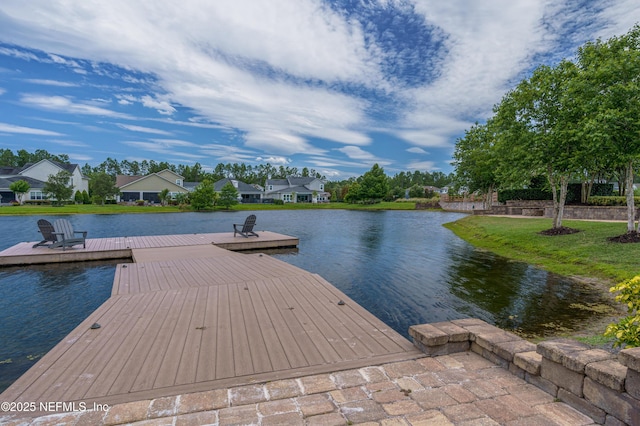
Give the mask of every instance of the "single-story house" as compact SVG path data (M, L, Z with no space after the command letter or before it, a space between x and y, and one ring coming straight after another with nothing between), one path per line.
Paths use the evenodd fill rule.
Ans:
M320 179L312 177L289 177L285 179L267 179L265 187L265 193L264 198L281 200L285 202L311 202L315 203L320 202L328 202L330 194L324 190L324 182Z
M120 190L120 194L117 198L117 202L134 202L139 200L143 200L150 203L159 203L160 201L158 194L165 189L169 189L169 193L172 198L179 193L188 193L189 191L184 185L184 178L178 174L168 169L142 176L116 175L116 187Z
M49 176L56 175L61 171L66 171L71 174L70 183L73 187L74 191L73 196L77 192L89 191L89 179L83 175L78 164L73 164L61 163L46 159L44 159L36 163L28 163L21 167L0 167L0 203L9 203L12 201L17 201L17 196L8 188L12 183L19 180L23 180L30 184L30 191L23 197L23 201L34 200L43 200L49 198L44 191L44 185L48 181Z
M260 185L254 185L233 179L225 178L214 183L214 190L219 193L226 184L231 183L238 192L238 201L242 203L261 203L264 190Z

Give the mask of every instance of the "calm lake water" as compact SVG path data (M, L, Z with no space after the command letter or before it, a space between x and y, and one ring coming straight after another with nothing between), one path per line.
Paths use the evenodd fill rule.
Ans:
M553 274L476 249L444 228L441 224L462 218L463 214L419 211L397 211L365 212L341 210L311 210L307 211L257 211L257 228L295 236L300 239L299 249L294 253L272 254L277 258L322 276L405 337L410 325L471 317L480 318L490 323L529 335L543 336L559 329L573 329L595 315L584 306L605 302L598 292ZM102 262L0 269L0 392L7 387L109 297L116 264ZM90 238L121 236L230 232L233 223L242 223L249 212L216 212L115 215L77 215L68 217L75 229L87 230ZM38 241L36 221L41 217L0 217L4 237L0 242L0 251L21 241ZM43 217L53 221L57 217Z

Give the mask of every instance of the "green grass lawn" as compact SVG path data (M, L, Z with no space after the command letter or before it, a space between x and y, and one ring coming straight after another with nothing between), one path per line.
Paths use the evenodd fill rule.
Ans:
M551 228L552 224L551 219L512 218L489 216L468 216L460 220L444 225L460 237L478 247L483 248L512 259L523 261L549 271L568 276L578 276L602 279L613 282L618 282L640 274L640 244L625 244L608 242L608 238L626 233L626 223L578 221L563 221L564 226L574 228L582 231L571 235L549 236L540 235L539 232Z
M175 206L168 206L162 207L158 205L149 206L125 205L110 204L106 205L79 205L72 204L63 206L38 205L6 206L0 207L0 215L42 215L73 214L107 214L130 213L152 213L183 212L192 210L182 210ZM375 204L322 203L318 204L306 203L288 203L283 205L263 204L241 204L234 206L229 210L245 211L264 210L295 210L318 209L340 209L363 210L415 210L415 202L383 202ZM215 207L213 211L224 210L220 207Z

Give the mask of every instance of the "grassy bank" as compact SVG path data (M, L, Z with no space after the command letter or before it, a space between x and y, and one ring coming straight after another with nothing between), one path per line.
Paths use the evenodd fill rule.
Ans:
M575 221L563 221L563 225L580 230L581 232L569 235L553 236L539 235L540 231L551 228L552 224L550 219L511 218L487 216L468 216L460 220L444 225L457 235L477 247L486 249L505 257L535 265L546 270L567 276L577 276L595 278L615 283L640 274L640 265L637 260L640 255L640 244L629 244L611 243L606 238L626 233L626 223Z
M72 204L63 206L35 205L13 206L6 206L0 207L0 215L37 215L80 214L109 214L132 213L151 213L184 212L192 210L182 210L175 206L168 206L162 207L158 205L149 206L125 205L110 204L106 205L78 205ZM366 210L415 210L415 203L411 202L381 202L383 203L371 204L325 203L321 204L303 203L288 203L283 205L263 204L240 204L232 207L231 210L244 211L279 210L335 209ZM225 210L220 207L212 209L214 211Z

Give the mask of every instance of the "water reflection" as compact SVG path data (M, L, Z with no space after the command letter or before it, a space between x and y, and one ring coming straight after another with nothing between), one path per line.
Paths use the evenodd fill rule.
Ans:
M485 316L487 321L505 329L512 329L526 336L542 337L577 328L586 320L593 319L595 313L585 308L590 305L609 304L608 300L603 297L599 290L585 286L567 278L540 270L520 262L513 262L489 253L470 248L451 257L456 260L450 266L448 273L448 283L451 294L469 303L460 310L471 316Z
M115 263L95 262L88 262L76 264L32 266L25 268L0 268L0 392L7 387L105 301L110 295L115 269Z

